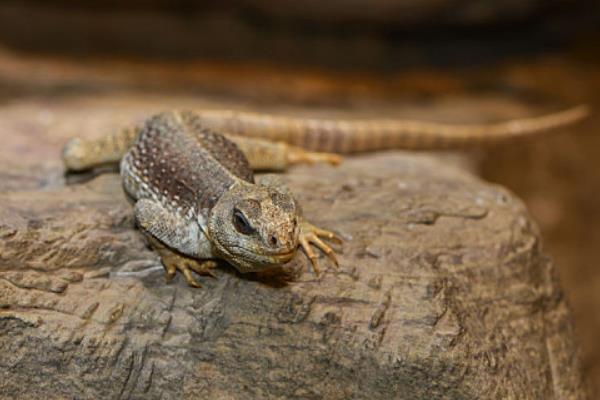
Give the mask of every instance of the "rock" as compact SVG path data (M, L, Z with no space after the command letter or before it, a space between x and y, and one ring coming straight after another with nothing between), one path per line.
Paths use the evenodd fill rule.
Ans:
M568 307L556 282L555 269L540 244L538 232L520 201L500 187L492 186L437 158L398 152L350 158L339 169L322 166L298 168L285 175L311 220L346 237L339 273L330 267L319 281L312 275L302 254L296 260L303 274L287 284L280 279L237 274L224 264L217 271L218 279L202 278L203 290L190 289L180 277L167 285L157 259L133 227L131 206L125 201L116 175L64 177L58 159L61 145L72 135L100 135L161 109L205 107L207 100L199 96L127 91L146 79L149 85L161 81L139 71L127 74L136 84L125 85L123 75L110 75L110 68L76 70L62 64L39 63L37 70L7 61L1 66L19 71L18 79L9 74L2 82L16 82L38 96L5 97L0 112L0 392L0 398L92 398L327 398L420 399L453 398L588 399ZM425 104L415 116L431 118L446 116L484 118L490 102L450 98L440 104ZM251 78L247 87L234 80L228 83L249 93L265 82ZM310 98L325 99L323 86L316 85ZM306 90L306 80L285 92ZM80 82L102 75L86 86ZM266 89L256 97L268 98Z
M225 264L217 270L218 279L202 278L203 289L191 289L180 276L167 285L156 255L147 248L141 234L134 229L131 207L123 195L117 174L105 174L86 182L65 185L54 158L45 169L4 169L0 205L0 398L204 398L235 399L260 398L478 399L482 398L557 399L588 399L568 309L556 281L555 268L542 249L537 229L521 202L501 187L490 185L431 156L394 152L348 159L341 167L299 167L284 176L313 223L338 232L345 239L338 272L323 260L327 270L319 280L313 276L302 253L294 261L305 271L289 282L272 277L239 274Z

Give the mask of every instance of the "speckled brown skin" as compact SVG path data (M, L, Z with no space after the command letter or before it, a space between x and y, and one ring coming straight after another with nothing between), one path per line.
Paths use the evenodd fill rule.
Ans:
M298 247L302 247L311 261L315 272L319 272L316 255L311 246L319 248L338 266L333 250L319 238L338 240L333 233L317 228L303 220L300 209L287 189L256 183L249 161L234 142L206 127L197 115L187 112L168 112L151 117L134 135L128 130L121 136L113 136L95 144L97 150L108 150L96 158L95 162L107 162L118 153L117 148L131 147L121 159L120 168L125 192L135 201L135 214L138 225L149 238L150 243L160 255L170 280L178 268L191 286L200 287L190 271L206 273L214 266L213 259L225 259L241 272L260 271L284 264L292 259ZM85 142L75 140L68 145L64 153L66 164L71 167L78 165L90 166ZM261 151L253 151L254 156L258 155Z

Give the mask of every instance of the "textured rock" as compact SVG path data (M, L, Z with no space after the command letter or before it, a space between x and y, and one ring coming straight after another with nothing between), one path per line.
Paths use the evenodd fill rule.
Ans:
M330 270L319 282L309 271L290 284L252 276L239 276L227 265L218 270L219 280L203 279L204 290L189 289L180 278L166 286L156 258L132 226L131 211L113 174L79 185L66 186L58 160L59 147L73 134L99 135L161 109L218 106L197 93L225 93L219 101L229 101L237 92L238 107L256 106L283 111L291 99L313 105L305 114L328 113L323 104L333 98L347 105L346 113L355 113L388 90L446 94L439 101L419 103L397 97L384 109L382 101L369 104L380 115L472 122L535 114L543 109L530 109L495 95L464 98L458 80L422 75L366 82L352 76L335 84L314 77L268 70L258 75L235 69L221 75L222 71L175 65L170 69L120 68L114 64L87 64L78 67L36 59L25 64L5 59L0 63L3 87L11 89L0 93L0 371L0 398L320 398L586 398L569 312L554 279L554 269L540 247L538 235L522 205L508 193L428 157L394 153L348 160L342 168L315 167L294 170L287 178L312 220L347 237L340 274ZM509 69L501 88L525 87L543 76L535 68L523 76ZM560 73L547 80L577 88ZM524 176L523 160L511 160L510 168ZM476 82L496 83L497 73L486 74ZM554 184L543 187L545 198L556 197ZM580 280L593 281L593 271L587 269ZM557 146L579 156L576 146ZM585 226L589 227L593 209L588 209ZM68 182L80 182L86 177L70 177ZM302 255L297 264L309 270ZM591 312L579 322L594 320ZM563 262L566 272L575 265Z
M394 153L349 159L341 168L322 166L296 169L284 177L300 200L310 221L338 232L346 239L339 273L330 268L320 280L306 272L287 284L280 279L237 274L225 264L217 271L218 279L203 278L204 289L190 289L180 277L167 285L155 254L146 248L142 237L133 227L131 206L126 202L116 174L103 175L87 182L65 186L55 167L49 167L47 181L16 169L0 198L0 388L1 398L327 398L414 399L539 398L587 399L568 311L555 279L554 268L540 247L538 232L520 202L502 188L486 184L463 171L444 165L432 157ZM296 264L307 272L308 264L300 253ZM19 190L20 175L26 182Z

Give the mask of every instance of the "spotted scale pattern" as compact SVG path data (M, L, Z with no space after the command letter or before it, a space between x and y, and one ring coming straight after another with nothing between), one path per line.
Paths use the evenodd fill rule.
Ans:
M207 128L192 113L184 112L170 112L157 115L149 119L141 129L136 141L121 162L121 171L127 193L136 200L146 198L158 201L170 210L188 218L200 214L205 217L223 193L238 179L254 183L254 178L247 160L237 146L222 135Z

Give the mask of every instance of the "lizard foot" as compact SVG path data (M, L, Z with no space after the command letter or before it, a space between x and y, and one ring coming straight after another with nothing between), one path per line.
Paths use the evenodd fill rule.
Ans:
M170 253L162 256L161 261L165 268L167 281L171 280L175 277L177 269L182 272L189 286L200 288L201 284L193 277L192 271L193 271L201 275L208 275L216 278L216 275L210 270L217 266L216 262L212 260L198 260L182 256L175 253Z
M311 152L303 150L303 149L295 147L289 150L288 157L288 163L292 165L295 164L305 163L309 164L320 163L327 163L333 165L337 165L341 163L342 159L340 155L333 153L315 152Z
M335 233L318 228L307 222L301 222L300 229L299 242L302 248L309 259L312 265L313 270L318 277L320 274L320 270L318 264L318 257L311 246L313 245L322 251L333 263L336 269L340 267L336 256L334 250L321 240L320 238L324 238L340 245L342 241Z

